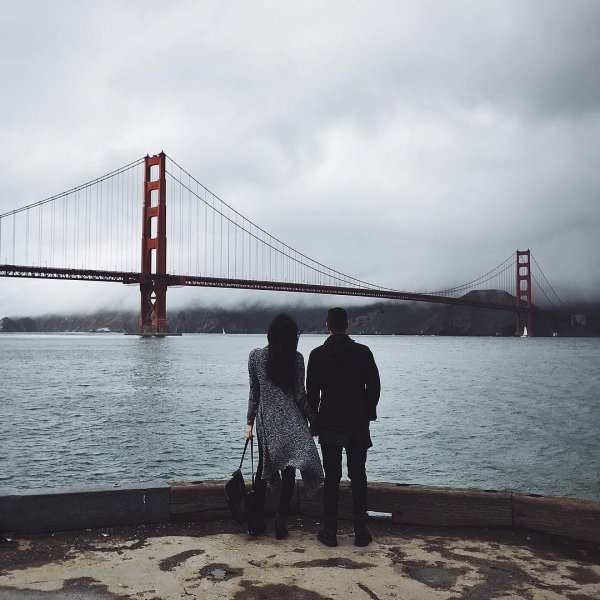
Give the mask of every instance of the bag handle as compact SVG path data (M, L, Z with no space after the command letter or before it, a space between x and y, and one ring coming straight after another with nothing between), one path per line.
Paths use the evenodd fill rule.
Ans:
M255 482L254 473L254 468L253 449L253 436L250 438L251 442L251 460L252 474L251 478L252 482L252 488L254 489Z
M252 438L246 438L246 440L240 463L239 467L241 470L243 463L244 459L248 444Z
M250 441L251 449L251 455L252 477L252 484L254 487L254 468L253 447L253 435L252 437L246 438L246 440L244 448L239 467L241 470L243 463L248 444Z

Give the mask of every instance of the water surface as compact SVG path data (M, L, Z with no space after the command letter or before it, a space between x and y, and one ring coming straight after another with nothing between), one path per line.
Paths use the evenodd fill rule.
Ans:
M0 406L0 486L18 488L158 480L226 478L235 467L243 442L247 396L247 357L250 350L267 343L264 335L224 335L192 334L177 338L147 339L111 334L1 334L0 339L1 373ZM600 499L600 374L600 339L551 338L528 339L395 336L361 336L358 340L371 346L381 371L382 391L378 420L371 429L375 447L369 452L368 473L371 480L516 490ZM324 336L302 335L299 348L307 360L310 349L323 342Z

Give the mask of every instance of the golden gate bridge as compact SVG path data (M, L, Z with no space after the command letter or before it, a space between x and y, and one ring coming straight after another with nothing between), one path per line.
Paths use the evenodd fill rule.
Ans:
M147 156L70 190L0 215L0 277L15 277L114 282L139 285L141 294L139 332L143 335L165 335L169 332L166 308L167 289L171 286L217 287L353 296L459 305L514 312L516 316L516 334L521 334L525 326L532 333L533 288L554 308L562 306L561 301L529 250L518 250L490 271L464 284L443 290L419 293L387 288L358 279L327 266L288 245L241 214L213 193L170 157L163 152L154 156ZM506 303L481 302L469 292L480 289L494 289L507 291L512 300Z

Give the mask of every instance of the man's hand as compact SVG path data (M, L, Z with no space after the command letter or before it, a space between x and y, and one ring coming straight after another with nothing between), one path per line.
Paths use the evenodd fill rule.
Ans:
M252 438L253 436L253 426L251 425L247 425L246 427L245 434L244 434L246 439Z

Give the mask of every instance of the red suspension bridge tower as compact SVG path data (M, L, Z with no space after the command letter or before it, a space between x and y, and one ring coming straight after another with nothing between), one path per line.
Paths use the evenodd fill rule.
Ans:
M515 292L517 310L516 313L517 318L516 325L516 335L523 334L525 325L527 328L527 334L532 336L532 306L531 283L531 255L530 250L522 251L517 250L516 255L516 294Z
M168 332L166 313L167 238L166 233L166 155L162 152L156 156L145 156L142 220L141 266L140 281L141 303L139 326L139 333L147 335L164 334Z

